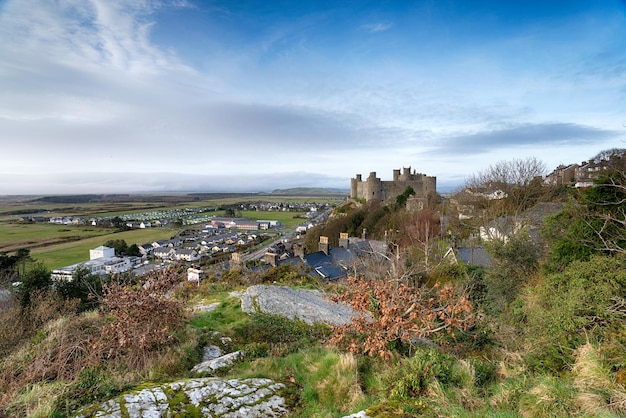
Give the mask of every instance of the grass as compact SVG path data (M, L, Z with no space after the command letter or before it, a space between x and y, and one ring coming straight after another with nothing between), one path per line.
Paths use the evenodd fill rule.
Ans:
M108 234L95 237L86 238L79 241L66 242L38 248L31 249L31 254L36 260L42 262L47 268L52 269L85 261L89 259L89 250L102 245L108 240L121 239L126 241L128 245L135 244L139 245L161 239L167 239L172 237L176 232L166 228L152 228L150 229L139 229L120 232L111 232L110 229Z
M309 220L297 216L303 216L306 212L290 212L268 211L241 211L241 216L254 220L276 220L280 222L285 229L291 229Z
M0 251L11 251L20 248L31 248L48 244L66 241L71 241L111 234L113 229L99 228L88 226L75 226L57 225L45 223L29 224L7 223L0 223Z
M364 377L360 375L357 358L350 353L341 353L335 350L321 347L315 347L282 357L268 357L241 364L230 373L242 378L257 377L268 377L275 380L284 382L293 389L297 388L299 394L298 398L290 401L300 404L300 408L291 415L295 417L340 417L367 407L377 401L377 395L368 395L362 391L361 384Z

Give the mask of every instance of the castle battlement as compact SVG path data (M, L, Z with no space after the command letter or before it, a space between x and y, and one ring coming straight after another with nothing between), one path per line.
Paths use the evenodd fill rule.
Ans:
M355 178L351 178L351 190L350 197L357 199L364 199L369 202L375 200L384 203L395 201L396 197L404 192L408 186L412 187L416 194L416 198L427 198L428 195L436 192L436 177L412 171L410 166L402 169L393 169L393 180L389 181L382 181L376 174L376 172L370 172L369 176L363 181L361 174L356 174Z

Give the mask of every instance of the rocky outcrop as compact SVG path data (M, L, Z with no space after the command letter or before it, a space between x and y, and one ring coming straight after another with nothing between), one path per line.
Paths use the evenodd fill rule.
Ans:
M192 368L192 372L197 373L208 373L223 369L229 368L233 365L235 361L242 357L242 352L237 351L232 353L231 353L207 360L202 362L198 364Z
M78 413L78 418L99 417L105 418L186 416L223 417L228 418L259 417L281 417L288 413L284 398L279 395L279 391L284 388L283 384L262 378L244 379L199 378L178 381L146 388L119 396L101 404L87 408Z
M249 287L246 291L230 293L234 296L240 297L242 302L241 307L244 312L249 313L259 312L282 315L291 319L299 319L309 324L321 323L335 326L350 323L353 317L359 315L348 305L331 302L320 291L303 289L294 289L284 286L257 285Z

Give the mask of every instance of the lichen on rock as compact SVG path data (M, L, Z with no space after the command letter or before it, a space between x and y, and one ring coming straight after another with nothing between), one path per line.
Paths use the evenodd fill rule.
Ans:
M156 417L176 416L181 413L190 416L235 418L242 417L281 417L288 413L284 400L279 391L286 386L268 379L258 378L240 379L198 378L178 381L146 388L124 394L100 404L83 409L76 416L82 418L97 418Z

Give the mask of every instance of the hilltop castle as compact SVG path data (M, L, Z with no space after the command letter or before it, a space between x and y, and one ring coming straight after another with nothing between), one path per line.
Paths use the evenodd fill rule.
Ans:
M367 202L375 200L382 203L394 201L398 195L402 194L408 186L412 187L415 192L415 197L421 200L425 200L429 194L436 192L436 177L426 175L421 173L411 172L411 167L404 167L402 174L399 169L393 169L393 181L382 181L376 176L376 172L371 172L367 179L363 182L361 174L357 174L356 177L351 179L351 190L350 197L357 199L365 199Z

